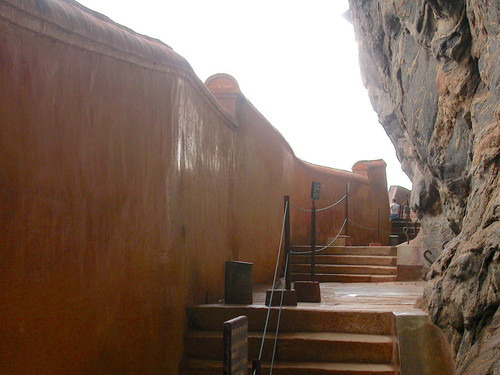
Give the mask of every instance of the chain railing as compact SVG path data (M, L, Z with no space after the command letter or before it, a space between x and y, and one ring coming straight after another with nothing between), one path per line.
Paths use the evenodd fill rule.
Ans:
M316 249L315 252L317 254L325 250L331 246L338 238L343 230L347 222L347 219L345 219L343 224L339 231L332 241L327 245L319 249ZM290 254L293 255L311 255L312 253L312 251L302 251L304 252L296 251L292 251L291 249Z
M269 327L269 322L275 294L280 260L282 251L282 246L284 247L283 272L285 280L284 288L291 291L291 255L311 255L311 280L314 281L315 277L315 255L324 251L332 246L334 242L338 239L344 230L347 236L349 223L364 229L373 231L381 228L372 228L361 225L349 218L349 184L346 187L346 194L336 202L328 206L316 209L313 199L312 209L307 209L291 204L289 195L284 197L284 214L276 263L265 322L258 357L258 359L253 361L252 375L259 375L260 371L264 345ZM341 226L336 235L330 243L317 249L316 247L315 228L316 222L315 213L325 211L334 208L345 201L345 218ZM311 213L311 251L292 251L290 243L290 208L292 207L301 211ZM285 290L282 288L275 332L274 341L269 374L272 375L274 364L279 332Z
M311 281L315 281L316 276L315 272L316 264L315 256L328 248L336 241L344 230L347 236L348 230L348 218L347 215L340 229L335 237L329 244L318 249L316 247L316 212L322 212L334 208L345 200L346 216L348 213L349 185L347 185L345 195L333 204L320 208L316 208L314 198L312 201L312 209L307 209L297 206L290 202L289 196L284 196L285 206L292 207L301 211L311 213L311 233L310 246L311 250L303 252L291 251L290 242L290 212L288 211L285 221L285 264L292 254L302 254L311 256ZM285 283L287 290L291 290L291 267L289 267L284 271L285 279Z
M377 210L378 223L377 228L367 227L360 224L349 218L349 185L347 185L345 195L334 203L328 206L320 208L316 208L313 199L312 209L306 209L293 204L290 200L289 196L284 196L284 213L273 281L270 293L266 317L258 357L258 359L253 361L252 375L259 375L260 371L264 345L269 327L270 317L274 299L274 295L277 288L277 279L282 250L282 246L284 247L283 272L285 280L284 287L281 291L280 301L274 339L273 349L270 366L269 374L272 375L274 365L281 319L281 315L285 290L291 290L291 255L311 255L311 281L315 280L315 255L322 252L331 247L344 231L347 236L349 223L350 223L360 228L371 231L380 231L379 209L368 208L372 210ZM325 246L316 249L315 227L316 223L315 212L320 212L335 208L345 200L345 218L335 237ZM292 251L290 243L290 208L292 207L301 211L311 213L311 250L307 251ZM360 204L355 203L358 207L363 208Z
M321 208L316 208L313 200L311 209L307 209L294 204L290 200L290 196L285 196L285 207L294 208L300 211L311 214L311 228L310 251L292 251L290 243L290 210L287 211L285 222L285 257L284 264L286 264L291 255L310 255L311 269L311 281L315 281L315 268L316 262L315 255L329 248L339 238L342 233L347 237L349 236L349 224L367 231L373 232L377 232L377 236L378 242L380 242L382 233L393 234L381 228L380 208L366 207L353 200L349 201L349 194L350 186L347 182L345 193L339 200L332 204ZM316 213L334 208L344 201L345 212L345 218L338 232L331 242L325 246L318 248L316 246ZM349 217L349 203L353 204L358 208L364 211L372 212L376 212L377 218L377 227L371 227L360 224ZM285 279L285 283L287 290L291 290L291 266L284 271Z
M343 201L347 198L347 194L346 194L339 200L331 205L321 208L316 208L315 211L318 212L324 211L334 207L341 203ZM290 202L290 206L304 212L311 212L314 210L310 209L305 209L295 205Z

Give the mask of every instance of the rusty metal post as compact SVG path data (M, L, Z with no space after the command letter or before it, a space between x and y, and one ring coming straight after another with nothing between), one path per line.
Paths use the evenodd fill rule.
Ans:
M380 210L381 209L377 208L377 228L378 240L376 240L380 243L381 243L380 228Z
M259 360L253 360L252 363L252 375L261 375L261 361Z
M407 200L407 205L405 208L405 226L406 230L405 232L407 239L407 243L408 245L410 241L409 230L409 225L408 227L410 212L409 207L409 203ZM409 208L406 208L407 207Z
M346 191L345 196L346 194L345 203L345 219L347 219L345 226L345 236L348 236L349 234L348 230L349 218L349 208L348 210L349 202L349 190L350 184L348 181L346 184Z
M413 222L413 231L414 239L417 235L417 222L415 222L417 221Z
M311 281L316 281L315 278L315 274L316 274L315 270L316 264L315 256L316 240L316 209L315 204L313 199L312 201L311 223Z
M286 271L285 276L284 274L285 280L285 286L287 290L291 290L291 273L290 242L290 202L289 204L290 199L287 194L284 198L284 203L285 217L284 244L285 250L283 267L285 267ZM286 265L288 261L288 266Z

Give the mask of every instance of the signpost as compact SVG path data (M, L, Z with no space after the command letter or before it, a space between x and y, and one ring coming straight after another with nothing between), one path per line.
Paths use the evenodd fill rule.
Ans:
M316 263L315 255L316 251L316 213L315 200L320 200L320 190L321 184L317 182L312 182L311 189L312 208L311 213L311 281L296 281L294 285L297 295L297 300L301 302L321 302L320 287L319 282L316 281L315 267Z
M347 182L346 186L345 199L345 216L346 220L345 225L345 231L346 241L348 241L347 237L349 236L348 228L349 226L349 209L348 211L349 205L349 198L350 182Z
M248 375L248 320L246 316L241 316L224 322L223 337L224 360L223 367L223 375Z
M316 215L315 200L320 200L320 192L321 184L317 182L312 182L311 191L312 206L311 221L311 282L315 282L315 263L316 233Z
M311 198L313 201L314 204L314 200L319 200L320 198L320 192L321 184L317 182L312 182L311 193Z

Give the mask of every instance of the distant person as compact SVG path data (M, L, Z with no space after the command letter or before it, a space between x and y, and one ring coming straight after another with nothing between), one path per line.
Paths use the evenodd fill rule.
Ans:
M390 221L396 220L399 219L399 214L400 206L401 205L397 204L396 199L392 199L392 202L390 206Z

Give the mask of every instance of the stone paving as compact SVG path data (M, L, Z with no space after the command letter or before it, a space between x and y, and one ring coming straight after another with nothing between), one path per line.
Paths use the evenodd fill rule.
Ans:
M299 302L297 308L318 309L322 309L336 311L346 311L350 310L365 311L409 311L422 310L414 306L422 296L425 282L421 281L413 281L409 282L360 283L320 283L321 297L321 303L303 303ZM254 305L264 305L266 289L271 287L268 285L260 285L254 289L253 299Z

